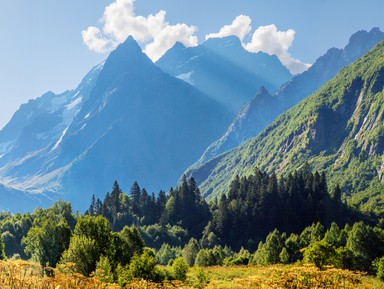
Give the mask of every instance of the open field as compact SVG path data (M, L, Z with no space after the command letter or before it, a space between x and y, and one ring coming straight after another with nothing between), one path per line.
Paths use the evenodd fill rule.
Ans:
M379 289L384 288L384 283L363 273L331 268L321 271L310 265L291 266L277 265L263 267L257 266L221 267L191 268L186 283L178 281L167 282L160 284L153 283L142 280L133 282L125 287L134 289L144 288L151 289L184 288L231 289L254 288L315 288L319 289L324 288L350 288ZM90 278L74 273L61 274L55 269L55 277L42 277L42 268L38 265L34 263L23 261L0 261L0 288L7 289L22 289L26 288L33 289L73 289L71 288L85 289L89 288L96 289L109 289L122 288L114 284L107 284L100 281L94 277Z

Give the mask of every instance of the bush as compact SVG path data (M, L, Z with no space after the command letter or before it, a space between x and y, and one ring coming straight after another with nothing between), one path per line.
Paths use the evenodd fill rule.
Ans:
M179 257L175 259L172 266L172 271L174 279L182 281L185 281L186 279L187 273L189 269L189 266L186 261L181 257Z
M96 267L96 263L99 258L98 251L94 240L90 239L83 235L79 236L76 235L71 238L70 246L63 254L61 261L61 263L76 263L76 272L80 273L88 277L90 273L94 271Z
M202 268L198 268L196 271L196 272L193 277L192 275L191 281L191 285L192 284L194 288L201 289L205 288L206 286L209 282L209 278L207 274Z
M328 243L324 241L319 241L314 243L307 248L304 253L304 262L313 263L321 270L326 265L331 265L338 268L342 267L341 260L340 256L334 247Z
M163 281L163 274L160 274L156 267L156 262L154 257L149 254L148 250L144 250L143 254L139 256L138 255L134 255L129 266L129 274L132 280L134 278L139 279L143 279L148 281L159 282Z
M210 266L214 263L212 259L212 255L210 251L206 249L201 249L198 253L195 260L195 266L202 267Z
M377 269L376 274L379 279L383 281L384 281L384 256L380 258L377 263Z
M96 264L96 269L95 276L101 281L107 283L113 283L114 279L113 277L112 268L109 261L108 257L106 257L102 255L100 258L100 259Z

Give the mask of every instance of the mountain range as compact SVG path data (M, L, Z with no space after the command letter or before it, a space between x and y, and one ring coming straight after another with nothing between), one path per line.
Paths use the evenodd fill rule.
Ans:
M232 112L236 114L243 105L249 101L262 86L266 87L269 91L274 91L293 77L285 66L284 67L275 55L271 56L263 52L253 53L246 51L243 47L238 37L234 36L228 36L223 38L212 38L207 40L200 45L195 47L184 47L181 43L177 43L160 58L156 63L162 70L189 83L213 99L219 102L225 106Z
M267 87L263 87L247 104L243 106L226 131L220 138L211 144L200 158L194 165L199 165L224 152L231 150L249 138L254 137L259 133L277 117L282 113L296 104L300 101L314 92L331 79L344 67L352 63L379 42L384 39L384 33L377 28L373 28L368 32L363 30L357 32L351 36L348 43L343 49L331 48L322 56L318 58L314 64L306 71L284 84L275 92Z
M206 146L222 133L231 116L225 107L208 97L192 86L161 71L142 51L131 36L113 52L105 62L91 71L76 90L57 95L49 93L22 106L9 123L0 133L2 156L0 160L0 173L2 182L9 187L32 193L54 194L71 201L81 209L89 202L83 197L91 193L104 194L112 185L115 179L127 186L132 184L135 180L145 183L150 190L157 190L171 186L184 169L202 153Z
M213 197L223 193L233 176L248 174L255 165L268 171L287 172L300 167L305 160L316 169L323 169L333 176L332 182L338 182L348 194L366 189L371 183L365 176L377 169L379 161L380 152L372 147L376 139L367 144L361 139L356 149L369 147L369 157L366 164L353 154L351 161L361 172L360 181L349 185L343 182L345 169L332 169L350 146L351 126L355 126L349 110L359 102L348 102L348 106L332 107L336 115L330 112L327 98L318 95L337 97L328 90L339 91L337 103L350 101L340 95L364 91L368 95L357 109L363 112L358 121L363 117L370 120L371 114L364 110L369 100L376 99L380 84L369 90L374 76L381 81L381 70L367 72L364 65L343 69L339 75L310 97L279 117L273 124L262 131L275 117L313 92L345 66L384 37L380 30L374 29L369 32L361 31L352 36L348 45L343 49L331 49L306 72L293 78L276 57L261 53L256 54L245 51L236 37L210 39L197 47L187 48L177 43L155 64L144 54L132 36L114 50L105 61L91 70L76 89L57 94L50 92L21 106L9 122L0 132L0 209L21 212L48 205L58 198L71 201L75 209L84 210L89 203L92 194L101 198L117 179L122 188L129 188L136 180L150 191L168 190L191 164L196 164L186 172L195 177L205 196ZM376 54L364 58L373 71ZM380 130L375 135L380 149L381 137ZM325 112L311 107L317 103ZM364 138L372 133L360 131ZM223 148L233 150L222 155ZM360 127L368 131L363 122ZM381 105L375 102L370 108ZM354 78L355 72L362 77ZM358 81L364 82L363 89Z
M36 205L36 198L42 205L47 204L58 198L69 200L79 209L84 209L88 202L92 193L101 197L112 185L115 179L124 187L128 187L135 181L145 184L148 190L157 192L174 185L180 174L200 156L208 145L222 134L234 115L225 100L209 96L197 87L164 72L150 61L133 38L129 38L109 55L106 61L91 70L76 89L57 94L50 92L21 106L10 121L0 132L0 179L3 186L0 190L2 195L8 196L10 191L22 198L26 195L33 197L30 206L23 204L19 210L12 206L12 198L2 200L3 207L14 211L29 210ZM280 84L292 77L274 55L246 53L239 45L236 49L240 60L244 53L248 60L272 70L276 69L276 75L284 74L281 79L256 79L261 85ZM216 46L229 45L227 39L206 42L202 47L220 51ZM234 65L228 65L232 61L223 58L221 66L230 70ZM247 72L247 77L252 79L253 75ZM228 79L220 81L226 83Z
M384 40L351 65L343 69L330 81L313 94L280 116L256 137L250 139L234 149L220 155L188 172L198 181L201 190L206 197L213 198L220 195L226 191L230 183L236 176L250 175L256 166L263 171L289 174L306 165L310 166L313 170L323 171L327 174L331 186L339 185L346 197L355 195L359 195L360 205L370 202L370 198L383 202L384 148Z

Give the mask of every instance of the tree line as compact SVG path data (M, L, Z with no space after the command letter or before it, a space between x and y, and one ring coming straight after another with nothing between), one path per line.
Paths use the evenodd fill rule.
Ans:
M183 177L179 186L170 189L169 193L150 194L135 181L128 194L123 193L116 181L113 185L112 191L107 193L103 201L92 196L89 208L83 215L74 214L69 203L60 201L47 209L37 209L34 213L12 215L8 213L0 213L0 228L2 235L2 244L0 248L0 257L30 259L37 261L43 266L67 268L67 264L76 264L70 269L88 276L93 272L104 272L103 278L124 283L135 277L144 277L151 280L161 280L165 278L184 278L188 266L288 263L300 260L310 261L321 266L328 263L335 266L372 272L381 264L379 258L384 255L382 230L378 227L374 228L358 220L370 221L364 215L349 207L342 201L341 192L337 185L330 193L325 175L305 169L286 176L270 175L256 168L251 176L234 179L226 195L209 203L202 197L194 179ZM173 269L167 272L158 268L156 264L173 264ZM326 261L318 261L317 255L323 256Z

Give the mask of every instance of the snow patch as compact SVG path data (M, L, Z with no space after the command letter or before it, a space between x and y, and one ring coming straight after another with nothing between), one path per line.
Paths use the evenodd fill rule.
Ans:
M194 85L193 80L192 81L191 77L193 73L193 71L191 71L189 72L177 75L176 78L177 78L186 82L192 85Z
M79 95L80 91L79 91L70 98L73 99L74 99Z
M82 97L80 97L76 99L64 107L68 110L71 110L81 103L82 101Z
M62 142L63 138L65 135L69 127L69 126L65 128L61 135L59 139L55 144L53 148L50 150L52 151L56 149L57 149L57 148L60 144Z
M99 107L99 110L97 111L101 112L107 104L109 99L111 95L117 91L116 87L115 89L112 89L112 90L105 93L104 94L102 97L101 103Z
M84 118L84 119L88 119L90 117L90 113L88 113Z

